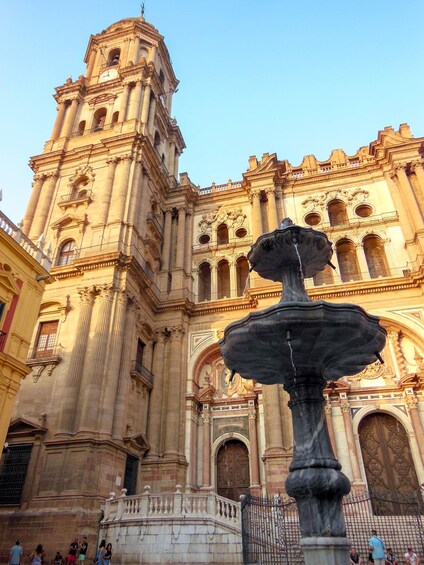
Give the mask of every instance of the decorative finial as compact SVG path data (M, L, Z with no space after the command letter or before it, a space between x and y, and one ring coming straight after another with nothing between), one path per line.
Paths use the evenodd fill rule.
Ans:
M145 5L144 1L143 3L142 1L140 5L141 14L141 18L144 19Z

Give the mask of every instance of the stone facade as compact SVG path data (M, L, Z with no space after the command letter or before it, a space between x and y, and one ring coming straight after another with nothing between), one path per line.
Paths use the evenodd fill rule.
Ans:
M97 542L101 502L125 486L129 494L141 494L146 484L156 493L174 492L178 483L186 493L213 492L235 499L247 490L257 494L282 492L294 446L286 392L278 385L262 386L238 376L231 379L216 345L226 326L249 312L273 305L281 293L280 285L250 274L246 256L253 241L262 233L277 228L283 218L324 231L334 244L333 266L306 284L311 299L356 303L380 317L389 334L384 361L326 388L326 418L334 449L355 490L377 485L379 473L372 472L389 457L403 456L408 474L388 478L388 488L401 488L406 481L424 482L423 443L424 310L423 306L424 200L423 138L414 138L407 124L378 131L377 139L351 157L336 149L324 163L309 155L297 167L273 153L250 157L242 180L198 189L185 172L178 176L178 158L186 144L171 113L172 96L178 85L162 35L141 17L122 20L89 39L85 74L55 89L58 111L51 137L40 154L31 159L35 182L24 220L24 231L34 241L42 235L53 250L55 281L44 294L31 345L38 347L40 332L55 323L54 345L61 345L61 362L22 383L8 436L9 446L33 445L19 504L0 507L0 543L3 550L18 536L29 546L44 540L48 554L66 550L74 536L89 535L90 558ZM405 438L400 455L384 448L371 466L367 446L378 434L375 416L387 418L381 425L394 422ZM40 413L43 417L43 435L38 434Z

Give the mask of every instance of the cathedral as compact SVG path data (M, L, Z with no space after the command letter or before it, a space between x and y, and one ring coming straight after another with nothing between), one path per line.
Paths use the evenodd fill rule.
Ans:
M22 382L9 427L0 470L0 543L3 551L17 536L35 546L44 536L66 548L73 537L87 535L93 548L97 541L102 502L124 489L127 496L142 494L147 485L151 493L214 493L234 502L247 491L257 495L284 493L284 483L293 454L293 434L287 394L280 385L262 385L236 375L231 379L217 344L228 324L279 301L281 286L252 273L246 255L260 234L275 230L287 216L297 224L325 232L333 244L333 270L330 266L305 283L311 300L356 303L378 317L389 334L382 358L356 375L329 384L325 391L325 416L333 448L356 493L371 489L406 493L424 483L424 138L414 137L408 125L385 127L353 156L335 148L325 162L307 154L297 166L273 153L247 157L242 179L200 188L177 165L186 143L175 119L171 118L172 98L178 84L163 36L142 17L123 19L88 39L85 74L56 88L57 113L50 138L41 153L30 159L35 178L22 229L34 243L42 238L52 249L52 282L44 292L27 362L32 371Z

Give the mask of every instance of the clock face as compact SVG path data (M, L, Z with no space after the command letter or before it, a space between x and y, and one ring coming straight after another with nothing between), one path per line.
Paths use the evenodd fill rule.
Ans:
M111 68L102 72L99 77L99 83L114 79L118 77L118 72L116 68Z

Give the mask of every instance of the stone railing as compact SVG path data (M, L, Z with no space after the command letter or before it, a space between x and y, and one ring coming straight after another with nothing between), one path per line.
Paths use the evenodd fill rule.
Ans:
M238 181L234 182L230 180L226 183L217 185L214 183L209 187L200 188L199 191L200 195L211 194L211 193L224 191L242 187L242 181Z
M21 231L21 225L16 226L9 218L0 211L0 228L16 241L17 243L45 269L49 271L51 267L50 249L44 252L44 239L40 238L36 245Z
M168 519L174 521L191 518L204 520L208 518L220 523L240 529L241 525L240 503L226 499L212 492L204 493L182 493L180 485L176 485L176 493L150 494L151 486L145 486L143 495L126 496L126 489L122 489L122 495L116 498L114 493L110 493L112 497L104 502L104 517L101 523L105 525L112 522L146 520L164 520Z

